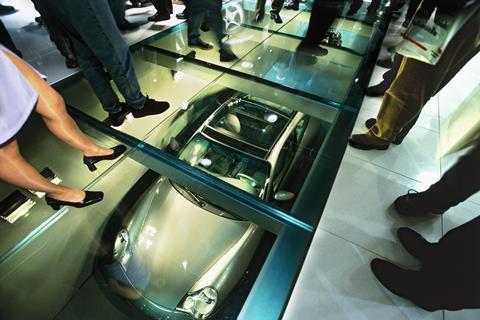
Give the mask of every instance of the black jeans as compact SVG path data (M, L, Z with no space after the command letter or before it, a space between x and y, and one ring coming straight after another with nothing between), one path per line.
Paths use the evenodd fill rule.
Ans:
M425 191L425 195L435 203L437 208L450 208L464 201L477 192L480 191L480 142L476 142L478 143L465 155L460 158L455 165L448 170L437 183L433 184L429 189Z

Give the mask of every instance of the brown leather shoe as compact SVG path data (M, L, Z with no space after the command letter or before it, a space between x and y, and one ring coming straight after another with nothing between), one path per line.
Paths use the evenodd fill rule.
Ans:
M365 134L352 134L349 139L349 144L353 147L358 149L367 150L373 150L371 149L380 150L384 150L388 149L390 142L377 137L373 135Z
M391 141L392 143L397 145L401 144L406 135L407 134L402 134L402 130L401 132L397 134L393 140ZM371 129L376 123L376 119L374 118L370 118L365 121L365 126L367 129Z

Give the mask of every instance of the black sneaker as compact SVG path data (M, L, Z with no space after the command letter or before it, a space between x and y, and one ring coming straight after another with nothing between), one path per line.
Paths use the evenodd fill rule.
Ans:
M168 102L164 101L157 101L153 99L152 99L147 96L146 99L144 106L140 109L132 109L132 111L131 112L134 118L140 118L148 116L153 115L159 114L165 112L169 107L170 106Z
M223 62L231 62L239 59L232 51L224 49L220 50L220 61Z
M109 115L105 122L107 125L115 127L121 126L125 120L125 119L129 112L129 110L125 103L120 103L121 109L122 110L116 113L109 113Z
M188 42L188 46L191 47L197 47L204 50L209 50L213 49L214 46L210 43L208 43L200 39L195 39L197 40L189 41Z

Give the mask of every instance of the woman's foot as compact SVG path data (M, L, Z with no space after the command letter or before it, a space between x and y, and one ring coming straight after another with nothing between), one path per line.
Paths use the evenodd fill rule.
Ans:
M105 149L99 150L97 155L88 156L85 154L84 158L83 156L83 161L90 171L94 171L97 169L95 165L96 163L101 161L104 160L113 160L117 158L123 154L126 150L127 148L123 145L118 145L110 149Z
M50 194L45 197L46 202L50 206L55 210L59 210L63 206L71 206L79 208L85 207L93 204L103 200L103 196L104 196L102 192L88 191L83 192L83 191L71 189L66 192L58 194Z

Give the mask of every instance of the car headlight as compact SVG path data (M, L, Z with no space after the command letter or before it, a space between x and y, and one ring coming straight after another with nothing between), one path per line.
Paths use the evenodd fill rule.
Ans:
M181 308L177 308L177 310L188 313L196 319L204 319L209 316L214 309L217 303L218 299L218 294L215 288L207 287L203 289L187 296L184 300Z

